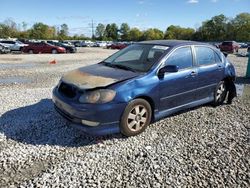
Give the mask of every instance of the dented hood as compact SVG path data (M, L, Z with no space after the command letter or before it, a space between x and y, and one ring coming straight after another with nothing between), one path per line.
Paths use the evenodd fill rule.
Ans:
M96 65L92 65L84 67L71 71L67 73L62 77L62 81L66 82L67 83L72 84L76 86L81 89L92 89L98 87L105 87L112 84L138 76L141 73L133 72L116 68L108 67L102 64L94 64Z

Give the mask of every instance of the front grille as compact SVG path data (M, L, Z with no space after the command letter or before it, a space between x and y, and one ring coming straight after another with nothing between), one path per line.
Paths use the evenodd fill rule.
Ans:
M69 121L71 122L80 124L81 122L81 120L77 118L73 117L69 114L64 111L55 105L54 106L55 108L58 113Z
M66 97L70 98L74 98L75 97L77 93L77 89L73 86L66 83L62 82L60 85L58 90L60 94L61 94Z

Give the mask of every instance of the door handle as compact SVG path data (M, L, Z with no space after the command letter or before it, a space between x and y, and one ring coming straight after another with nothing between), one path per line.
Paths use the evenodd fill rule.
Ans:
M195 71L193 71L189 74L192 76L196 76L197 74L197 72Z
M222 65L218 65L219 72L220 71L222 71L223 67Z

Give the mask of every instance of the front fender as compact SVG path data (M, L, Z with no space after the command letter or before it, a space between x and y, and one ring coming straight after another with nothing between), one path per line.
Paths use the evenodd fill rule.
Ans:
M158 87L159 79L156 75L154 76L150 75L144 75L140 77L135 78L131 80L129 80L119 84L115 89L117 93L115 100L115 101L120 102L125 102L127 103L136 98L138 98L142 96L145 97L151 98L155 106L155 108L158 108L159 98L159 89Z

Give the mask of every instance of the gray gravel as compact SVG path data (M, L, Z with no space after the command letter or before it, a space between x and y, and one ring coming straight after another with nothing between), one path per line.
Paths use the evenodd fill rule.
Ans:
M53 87L64 72L85 65L95 63L115 52L111 50L85 48L79 50L82 53L62 55L0 55L0 62L0 162L0 187L208 187L250 187L250 81L243 78L238 78L237 83L241 84L243 92L231 105L223 105L216 108L207 105L177 114L150 125L146 131L140 135L134 137L126 138L119 134L102 137L89 137L70 127L68 123L54 111L51 99L51 92ZM229 58L235 63L239 77L243 77L245 73L247 58L230 55ZM52 59L56 59L58 63L54 66L47 63Z

